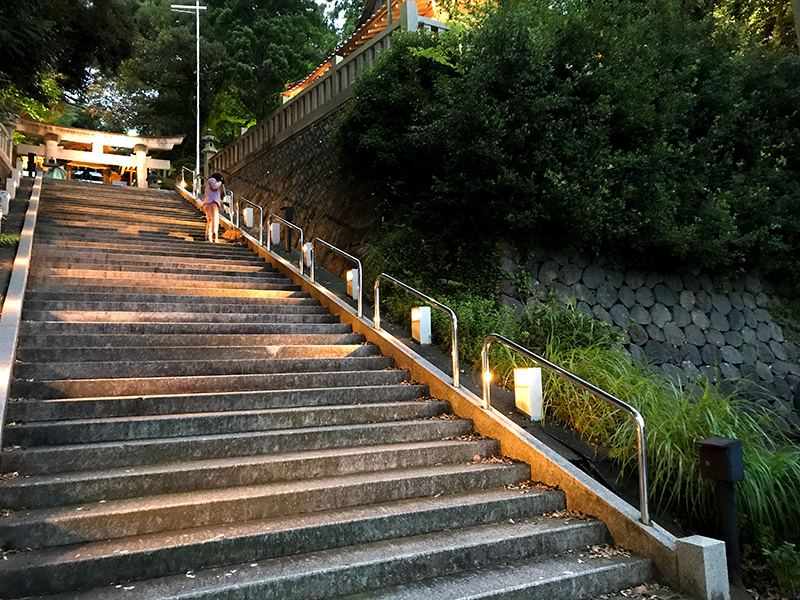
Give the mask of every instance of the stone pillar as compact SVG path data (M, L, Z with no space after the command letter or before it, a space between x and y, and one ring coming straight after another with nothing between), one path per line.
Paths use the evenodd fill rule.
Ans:
M214 136L211 130L209 128L201 139L202 147L201 151L203 158L203 175L206 180L210 177L210 159L217 153L216 144L218 141Z
M58 156L58 148L59 138L57 134L51 133L44 134L45 150L44 162L46 163L51 161L55 161Z
M136 144L134 147L134 151L136 156L137 176L137 186L140 188L148 188L147 175L147 147L143 144Z
M406 0L400 7L400 25L402 30L416 32L419 26L419 22L418 7L416 3L411 0Z

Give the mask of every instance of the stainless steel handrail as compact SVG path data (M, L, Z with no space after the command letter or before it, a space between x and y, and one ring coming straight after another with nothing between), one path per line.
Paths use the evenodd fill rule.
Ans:
M190 173L191 177L192 185L195 186L195 171L183 166L181 169L181 187L186 190L186 172ZM193 187L192 193L195 194L195 191Z
M358 286L357 309L357 315L359 318L363 316L363 268L360 260L329 243L319 238L315 238L312 243L310 250L310 281L315 284L315 249L314 245L318 242L328 248L353 261L357 264L358 276L357 284ZM301 251L302 253L302 244Z
M278 221L291 228L298 231L300 234L300 252L299 269L300 275L303 275L303 254L302 249L304 242L304 234L302 229L296 225L288 221L273 213L268 216L268 220L267 251L271 251L271 225L273 221Z
M379 283L381 279L385 279L395 284L422 299L432 306L450 315L451 320L452 342L451 354L452 356L453 380L453 386L458 388L460 383L457 332L457 317L453 310L443 304L396 279L385 273L381 273L376 279L374 285L374 304L375 308L374 317L374 326L376 330L380 330L380 302Z
M259 246L263 246L263 211L262 207L255 203L246 199L246 198L240 196L239 200L259 210L259 235L258 240ZM236 226L241 229L239 213L241 212L237 206L236 213ZM232 192L229 193L232 195Z
M488 352L492 342L497 341L589 392L620 410L626 411L633 419L637 429L641 522L646 525L651 525L649 512L646 446L646 431L644 419L639 411L632 406L599 388L499 334L493 333L485 338L481 352L483 389L483 409L491 410L490 387L491 375L489 369L489 361Z
M234 192L229 190L225 195L227 201L223 203L227 210L228 214L231 218L232 223L233 219L235 207ZM237 228L239 223L236 223Z

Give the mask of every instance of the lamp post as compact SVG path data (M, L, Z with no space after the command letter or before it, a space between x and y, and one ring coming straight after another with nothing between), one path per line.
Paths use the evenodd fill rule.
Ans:
M196 147L195 180L192 185L196 185L197 177L200 172L200 76L199 72L200 60L200 23L199 18L200 12L208 7L200 5L199 0L196 0L195 5L183 5L175 4L171 5L171 11L176 12L195 14L196 18ZM193 193L197 194L196 188Z

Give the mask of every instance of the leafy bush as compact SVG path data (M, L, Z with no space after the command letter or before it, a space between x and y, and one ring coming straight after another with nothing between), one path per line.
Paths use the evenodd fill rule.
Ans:
M680 0L618 0L608 2L509 0L486 16L481 27L431 37L407 34L382 55L374 69L360 78L336 133L345 168L376 180L388 225L415 227L426 242L436 238L446 260L468 270L480 251L504 239L556 247L569 245L642 266L685 265L735 269L757 265L769 275L799 277L800 261L795 250L800 244L800 114L794 109L800 99L800 56L789 52L768 53L747 44L722 21L689 10Z

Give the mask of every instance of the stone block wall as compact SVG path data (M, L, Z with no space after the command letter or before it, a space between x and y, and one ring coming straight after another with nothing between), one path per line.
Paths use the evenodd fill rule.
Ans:
M335 150L329 137L339 112L334 112L306 127L275 147L269 148L233 173L226 175L226 185L238 197L243 197L263 207L265 220L271 212L283 217L282 206L292 206L294 210L293 222L303 229L307 240L316 236L348 252L358 249L378 221L377 202L370 188L361 187L355 180L342 180L339 175ZM320 259L326 267L342 270L344 265L337 265L336 260L328 261L326 256L319 252Z
M754 274L732 280L714 280L707 274L696 270L682 273L621 269L601 259L593 259L580 253L547 254L539 251L530 262L529 285L514 285L509 279L519 282L519 276L510 277L501 284L501 301L520 310L523 302L538 302L552 294L562 303L574 303L577 309L624 330L624 347L634 358L645 360L673 380L684 385L696 380L700 374L713 381L725 378L746 378L758 383L785 401L773 407L774 401L763 400L786 418L791 412L793 391L800 380L797 345L784 338L784 333L768 310L770 286ZM503 267L506 274L519 273L518 261L506 255ZM791 417L800 423L796 413ZM519 291L527 288L528 295Z

